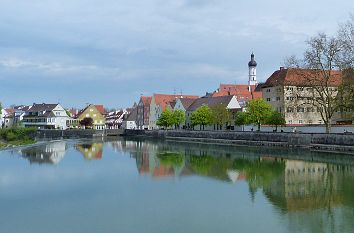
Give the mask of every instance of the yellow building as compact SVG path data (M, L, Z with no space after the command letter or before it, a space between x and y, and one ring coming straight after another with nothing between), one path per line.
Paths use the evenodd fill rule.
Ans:
M105 129L105 116L104 109L102 105L95 105L91 104L79 112L76 118L77 118L82 126L86 128L90 128L100 130Z

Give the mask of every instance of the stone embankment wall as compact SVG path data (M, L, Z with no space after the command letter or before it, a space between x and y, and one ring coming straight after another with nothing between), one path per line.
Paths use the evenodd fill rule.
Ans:
M36 139L38 140L43 139L50 139L75 138L92 138L96 137L113 136L117 136L122 134L124 130L116 129L99 130L95 130L85 129L86 130L78 129L74 129L70 130L38 130L36 135Z
M255 146L268 146L291 147L307 148L319 150L326 150L354 152L354 134L322 134L300 133L290 133L258 132L244 132L222 131L197 131L157 130L153 131L135 130L126 130L124 135L131 136L141 136L157 138L172 139L179 140L226 144L246 145Z

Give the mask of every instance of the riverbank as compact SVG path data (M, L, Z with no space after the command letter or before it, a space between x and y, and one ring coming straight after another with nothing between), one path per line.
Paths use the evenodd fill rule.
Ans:
M10 128L6 129L0 129L0 149L4 149L13 147L18 146L28 145L36 143L35 137L36 131L36 129L30 128Z
M354 134L331 134L295 133L261 132L222 131L196 131L174 130L155 130L151 131L137 130L125 130L125 136L158 138L161 139L169 139L192 142L198 142L218 144L243 145L250 146L264 146L273 147L300 148L321 151L326 151L354 153Z

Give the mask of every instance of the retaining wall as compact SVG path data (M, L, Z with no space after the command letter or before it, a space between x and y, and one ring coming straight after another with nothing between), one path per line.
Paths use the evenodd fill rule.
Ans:
M148 131L140 130L126 130L124 135L131 136L141 136L158 138L173 139L189 141L210 142L217 143L245 145L268 146L292 147L309 148L319 150L326 150L354 152L354 134L332 134L298 133L253 132L216 131L207 131L163 130Z
M73 129L69 130L38 130L36 135L36 139L51 139L72 138L91 138L98 137L111 136L115 136L119 135L123 133L123 130L117 129L102 130L82 129Z

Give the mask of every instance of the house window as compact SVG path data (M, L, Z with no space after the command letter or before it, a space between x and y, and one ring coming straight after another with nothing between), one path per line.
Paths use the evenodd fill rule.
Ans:
M280 101L280 97L276 97L276 101Z
M267 88L266 92L270 92L272 90L268 89Z
M289 91L293 91L293 87L287 87L288 92Z
M298 92L299 91L303 91L304 89L304 87L297 87Z
M287 110L287 112L294 112L294 111L293 107L288 107Z
M311 120L309 120L308 123L311 124L314 122Z
M90 109L90 112L93 112L93 109Z
M299 124L303 124L303 120L299 120Z
M86 114L86 117L89 117L89 114Z
M288 124L292 124L292 120L290 120L289 119Z
M302 107L298 107L297 110L297 112L304 112L304 108Z
M265 99L269 102L272 100L269 98Z

